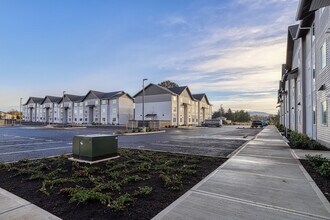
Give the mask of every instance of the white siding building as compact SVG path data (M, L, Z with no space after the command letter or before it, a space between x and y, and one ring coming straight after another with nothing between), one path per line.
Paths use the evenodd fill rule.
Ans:
M330 1L300 0L297 12L296 18L299 24L290 26L288 32L287 59L282 72L282 78L279 85L279 96L278 100L280 109L281 119L281 123L287 128L307 135L311 138L317 140L325 146L330 147L329 111L330 93L330 58L329 54L330 46Z
M203 120L211 118L211 106L205 94L198 94L196 99L192 94L187 86L171 88L166 88L152 83L145 87L144 110L144 119L147 121L153 120L160 121L164 121L173 126L194 125L200 124ZM141 89L134 97L135 99L135 120L139 121L143 120L142 114L143 92Z

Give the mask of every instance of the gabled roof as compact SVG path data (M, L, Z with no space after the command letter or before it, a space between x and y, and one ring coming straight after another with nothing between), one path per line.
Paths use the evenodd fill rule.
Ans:
M292 39L295 39L296 37L299 25L297 24L293 25L292 25L288 27L288 30L290 34Z
M287 45L286 62L286 69L290 71L292 67L293 54L294 44L294 40L295 40L298 28L298 24L294 25L292 25L288 27Z
M310 8L312 1L313 0L300 0L298 7L298 9L296 15L296 19L297 21L301 20L310 13Z
M52 103L59 103L61 101L62 97L50 96L45 96L45 97L40 104L42 104L46 101L47 97Z
M189 96L190 96L192 100L196 100L195 99L190 91L189 87L187 86L183 86L179 87L175 87L171 88L168 89L178 95L181 95L185 89L186 91L187 89Z
M29 98L25 104L23 105L27 105L30 100L31 100L35 103L41 104L41 102L42 102L44 98L34 97L29 97Z
M120 97L124 95L126 95L133 100L133 98L127 93L126 93L123 91L107 92L108 93L98 91L90 90L84 97L81 101L84 101L89 94L92 93L99 99L110 99Z
M63 101L64 97L67 97L70 101L75 102L80 102L85 96L74 95L70 94L64 94L64 95L59 102L60 103Z
M145 87L145 90L149 88L151 86L155 86L171 94L175 95L176 93L173 92L167 88L159 85L157 84L150 83L149 85ZM135 98L140 95L143 91L142 88L140 91L133 96L133 98Z
M199 101L201 101L203 98L204 96L207 102L209 106L210 105L211 105L208 99L206 94L204 93L200 94L194 94L191 96L195 97L193 98Z
M168 88L169 90L177 94L178 95L179 95L187 88L189 87L186 86L180 86L182 87L178 87Z
M330 5L330 1L328 0L300 0L298 7L298 9L296 15L296 21L301 20L308 16L312 13L319 9Z

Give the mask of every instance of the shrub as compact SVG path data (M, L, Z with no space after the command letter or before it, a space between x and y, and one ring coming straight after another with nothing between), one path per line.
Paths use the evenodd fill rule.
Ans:
M81 203L85 203L88 201L98 201L102 204L109 204L110 202L111 196L110 194L106 194L99 192L94 189L88 189L81 187L78 187L74 188L65 188L61 190L61 192L68 193L70 197L69 203L76 203L80 204Z
M164 183L167 188L174 190L178 190L182 189L183 185L182 184L182 176L177 174L172 175L160 174L160 176L159 176Z
M311 140L307 135L301 134L297 132L293 131L289 131L288 134L288 138L290 142L290 146L293 148L303 149L320 150L327 150L327 148L321 145L321 144L314 140Z
M120 211L126 208L129 203L133 201L134 201L134 197L131 195L127 193L121 196L116 199L111 203L108 205L115 211Z
M145 187L139 187L137 192L136 190L134 194L135 196L142 195L147 195L151 193L153 189L154 188L147 186L143 186Z
M121 130L117 130L116 133L116 134L120 135L125 133L127 133Z
M321 155L317 155L313 156L309 154L308 155L307 153L306 158L311 166L315 168L317 168L321 166L323 166L321 165L325 162L328 162L328 160L320 154Z
M319 167L318 172L323 176L329 176L330 172L330 164L327 160L327 162L325 162Z
M127 184L131 182L135 182L143 179L143 178L137 175L131 175L133 176L128 176L124 178L122 182L125 184Z

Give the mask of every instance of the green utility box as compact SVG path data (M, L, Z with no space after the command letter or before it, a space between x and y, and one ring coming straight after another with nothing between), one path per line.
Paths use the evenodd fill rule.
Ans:
M91 161L99 160L111 157L117 156L118 144L118 136L114 135L78 135L73 137L73 158Z

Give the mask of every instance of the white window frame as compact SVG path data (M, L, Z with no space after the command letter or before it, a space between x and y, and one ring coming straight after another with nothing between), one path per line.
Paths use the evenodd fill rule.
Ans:
M327 124L328 116L327 101L323 101L322 103L321 101L321 109L320 107L321 113L321 123L323 126L327 126L328 122Z
M325 41L321 47L320 52L321 52L320 56L321 55L320 59L321 63L321 70L323 70L327 65L327 42Z

